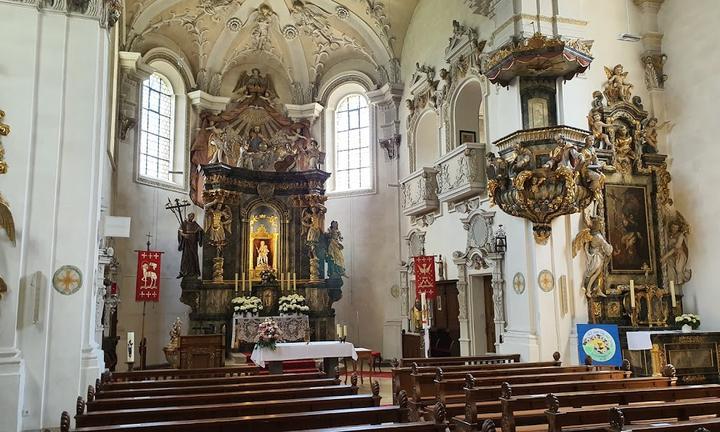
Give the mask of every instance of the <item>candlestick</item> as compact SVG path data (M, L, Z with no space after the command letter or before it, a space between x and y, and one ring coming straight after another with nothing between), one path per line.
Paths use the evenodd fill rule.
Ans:
M343 337L346 338L347 338L347 325L343 325L342 329Z
M340 324L336 324L336 335L338 339L342 337L342 326Z
M246 276L244 271L242 274L242 289L243 293L245 292L246 284Z
M235 273L235 283L234 287L235 295L239 294L238 293L238 273Z
M630 296L631 308L635 308L635 291L634 280L631 279L630 282Z
M673 308L675 308L677 303L676 304L676 299L674 282L672 279L670 282L670 287L671 303Z
M296 292L297 290L296 282L297 282L296 278L296 274L297 273L293 272L293 291Z

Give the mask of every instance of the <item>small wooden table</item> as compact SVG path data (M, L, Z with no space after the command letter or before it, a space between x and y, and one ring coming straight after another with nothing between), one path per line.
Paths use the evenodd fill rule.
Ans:
M372 383L372 350L365 348L354 348L357 355L357 360L353 360L353 372L357 372L357 368L359 363L360 375L360 380L361 384L364 383L363 374L363 359L367 362L369 369L369 378ZM344 359L345 371L345 383L347 383L348 370L347 367L347 358Z

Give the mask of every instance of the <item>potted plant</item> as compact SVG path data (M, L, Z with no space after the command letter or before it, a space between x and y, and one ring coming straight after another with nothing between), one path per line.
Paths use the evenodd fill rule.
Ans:
M256 344L261 348L267 348L271 350L276 350L276 344L280 339L280 329L276 322L270 318L266 318L258 327L258 332L256 338Z
M279 311L281 315L302 314L309 314L310 308L306 304L305 299L302 295L296 294L289 294L289 295L280 297L279 302Z
M698 315L692 314L684 314L679 316L675 317L676 324L681 325L681 331L684 333L689 333L693 330L696 330L700 325L700 320Z
M263 307L261 299L252 295L251 297L237 297L232 299L231 302L233 306L234 313L240 314L245 317L249 317L256 316Z

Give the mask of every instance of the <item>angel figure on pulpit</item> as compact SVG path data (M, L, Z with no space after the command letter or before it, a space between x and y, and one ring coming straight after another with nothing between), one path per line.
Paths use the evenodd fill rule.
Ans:
M583 288L587 297L599 296L606 297L604 290L604 273L612 255L613 251L613 247L605 238L603 234L604 230L602 219L598 216L589 216L585 210L584 215L586 227L580 231L574 239L572 247L573 257L575 257L580 250L584 251L586 259L586 267L583 280Z

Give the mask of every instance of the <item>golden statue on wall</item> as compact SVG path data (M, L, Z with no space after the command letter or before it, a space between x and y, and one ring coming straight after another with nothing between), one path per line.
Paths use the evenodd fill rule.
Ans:
M262 271L270 270L277 274L278 270L279 232L279 228L278 223L279 219L276 209L264 204L252 209L249 221L250 234L248 248L248 269L252 279L260 279Z

